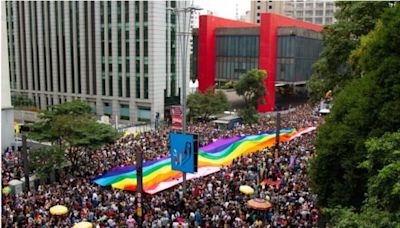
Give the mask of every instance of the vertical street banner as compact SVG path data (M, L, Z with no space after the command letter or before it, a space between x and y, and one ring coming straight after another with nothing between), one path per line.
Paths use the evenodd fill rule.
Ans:
M183 126L182 124L183 114L182 106L171 106L171 111L172 125L172 129L175 130L182 130Z

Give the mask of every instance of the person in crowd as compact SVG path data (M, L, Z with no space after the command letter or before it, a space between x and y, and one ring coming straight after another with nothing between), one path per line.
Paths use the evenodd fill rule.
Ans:
M288 142L283 143L278 150L267 148L235 159L230 166L222 167L220 172L192 180L187 183L188 194L184 195L180 185L153 195L144 195L142 204L143 216L143 227L317 227L319 209L315 206L316 198L310 188L307 170L308 162L315 152L314 140L317 133L311 132ZM99 186L91 182L92 179L114 168L135 164L135 154L133 148L142 151L145 161L162 158L169 155L169 128L144 132L137 135L132 135L119 139L116 143L104 146L94 151L86 151L80 161L81 167L78 171L67 168L61 174L58 182L39 186L36 190L27 193L2 195L2 227L71 227L76 223L82 221L92 222L95 227L137 227L139 219L137 215L137 198L134 192L125 191ZM274 118L266 116L259 119L258 124L248 125L243 124L231 130L219 130L210 123L201 123L189 124L188 131L199 135L200 145L203 146L219 139L242 135L258 134L275 128ZM282 116L282 128L294 128L298 129L318 125L324 120L307 104L297 107L295 111ZM5 187L10 180L23 178L23 172L20 152L7 148L2 155L2 183ZM272 207L265 211L260 211L247 207L247 201L253 198L261 198L270 202ZM58 204L65 205L70 211L64 216L52 216L49 211L50 207ZM251 197L238 191L241 184L250 186L256 191Z

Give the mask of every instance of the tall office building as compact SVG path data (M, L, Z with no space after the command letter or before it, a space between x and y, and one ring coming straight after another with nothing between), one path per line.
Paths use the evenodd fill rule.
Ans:
M262 12L269 12L278 14L317 24L325 25L327 24L331 24L335 22L334 14L336 10L334 3L334 0L293 0L279 1L251 0L250 17L250 22L260 24L260 16Z
M74 99L81 99L87 101L97 115L109 115L113 121L117 118L134 123L140 121L154 121L157 112L162 120L169 106L180 102L179 96L182 87L181 46L176 37L184 17L178 17L170 8L183 8L189 6L188 1L24 1L15 1L6 3L7 15L7 22L10 56L11 93L13 98L17 96L26 96L33 100L36 106L42 109ZM189 78L189 66L185 76Z
M6 36L7 32L6 27L7 27L5 2L0 2L0 34L2 37L0 38L1 44L0 42L1 57L0 55L1 89L1 149L3 150L9 146L14 142L14 136L15 136L13 124L14 120L14 115L13 108L11 104L10 91L9 69L8 50L7 38Z

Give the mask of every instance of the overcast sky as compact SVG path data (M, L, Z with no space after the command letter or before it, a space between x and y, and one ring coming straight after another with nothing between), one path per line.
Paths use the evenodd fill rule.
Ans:
M240 16L245 14L246 11L250 9L250 0L194 0L194 5L198 6L204 10L200 12L202 13L200 14L205 14L207 10L209 10L215 12L217 16L232 19L236 19L236 3L238 6L238 14L240 19Z

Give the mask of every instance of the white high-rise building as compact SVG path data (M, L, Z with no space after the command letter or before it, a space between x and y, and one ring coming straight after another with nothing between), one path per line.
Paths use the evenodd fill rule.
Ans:
M179 95L182 87L181 46L177 37L179 27L177 17L170 8L183 8L189 5L188 1L20 1L6 2L7 14L7 22L10 56L11 91L12 97L25 96L31 99L38 108L45 109L49 106L58 104L75 99L81 99L87 101L97 115L108 115L113 120L118 119L132 123L141 121L154 122L156 113L160 113L160 119L164 119L164 113L168 113L168 107L180 101ZM186 67L187 71L185 75L189 79L189 67ZM189 47L184 50L190 51ZM189 65L189 60L185 62ZM181 15L180 20L184 19Z
M279 14L286 16L291 17L308 22L325 25L327 24L331 24L335 22L334 14L336 10L334 0L291 0L281 1L251 0L250 17L250 22L259 24L261 19L261 13L265 12L269 12Z
M5 2L0 2L0 15L1 21L0 27L1 27L0 31L1 39L0 37L1 45L0 43L1 57L0 65L1 71L1 132L1 149L3 150L7 147L11 145L14 140L15 135L13 126L14 118L13 108L11 104L10 87L10 81L9 66L8 53L7 32L7 28L6 11Z

